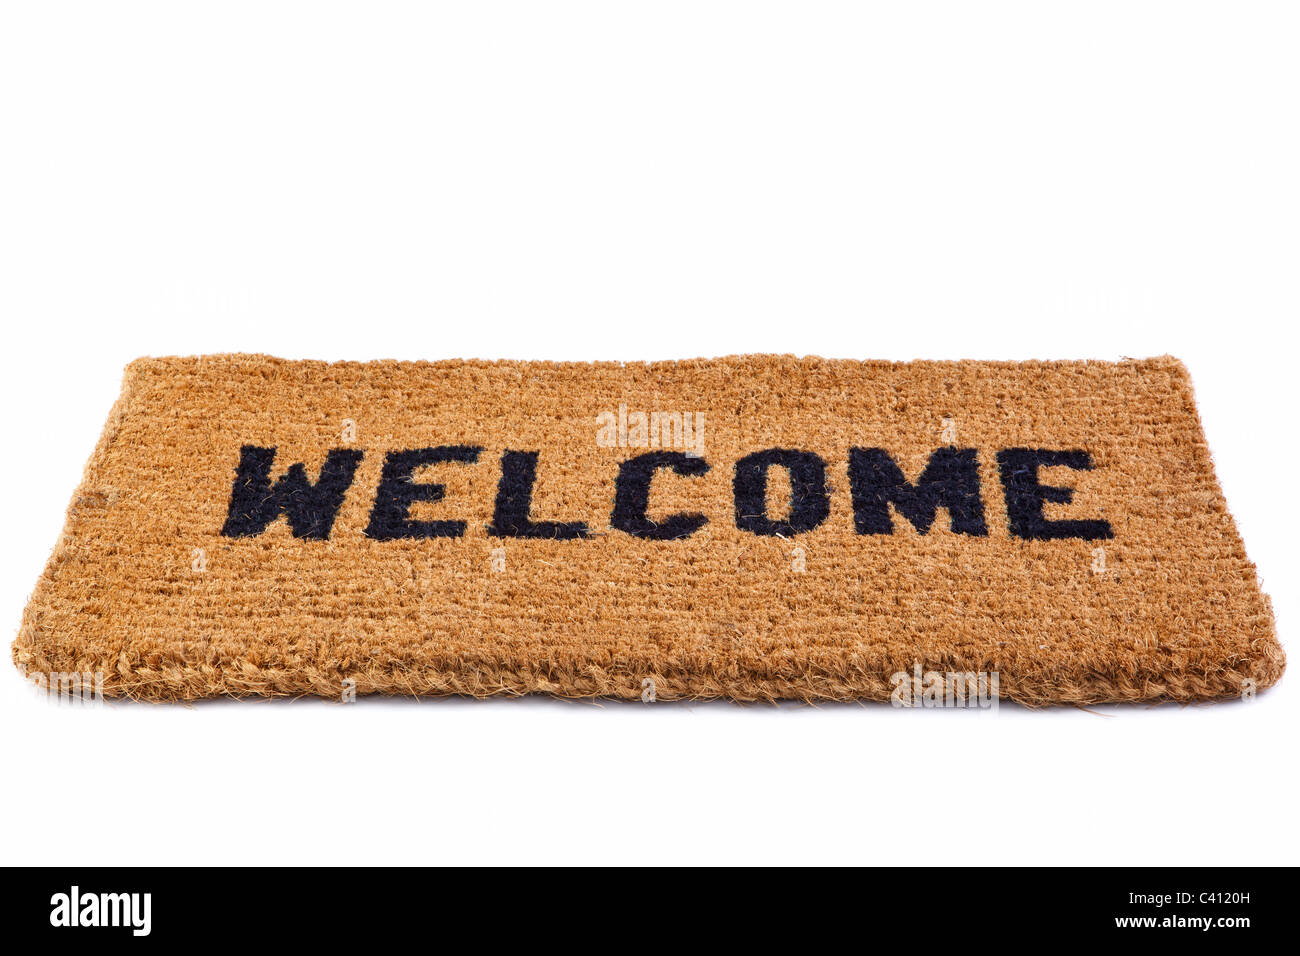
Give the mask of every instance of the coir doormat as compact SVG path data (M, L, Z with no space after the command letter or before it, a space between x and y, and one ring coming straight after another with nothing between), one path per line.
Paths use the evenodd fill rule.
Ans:
M28 674L94 674L105 694L174 701L222 695L514 695L534 692L568 697L906 700L930 673L987 678L1000 696L1031 704L1232 698L1275 683L1285 667L1270 609L1217 485L1184 366L1170 357L1128 362L867 362L760 356L644 364L515 362L327 363L222 355L140 360L127 367L123 389L68 512L66 528L24 614L13 657Z

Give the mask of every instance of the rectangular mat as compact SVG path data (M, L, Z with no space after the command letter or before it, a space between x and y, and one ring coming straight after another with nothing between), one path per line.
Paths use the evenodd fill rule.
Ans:
M934 674L980 679L979 691L1030 704L1231 698L1274 684L1285 666L1270 610L1218 488L1184 368L1175 358L1109 362L860 362L764 355L646 364L513 362L327 363L222 355L134 361L13 644L14 661L30 675L94 674L106 694L175 701L220 695L522 694L667 700L685 698L923 700Z

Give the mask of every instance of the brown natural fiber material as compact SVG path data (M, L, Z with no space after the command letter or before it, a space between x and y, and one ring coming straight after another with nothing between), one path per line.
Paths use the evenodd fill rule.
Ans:
M772 699L889 699L898 671L997 672L1001 696L1030 704L1223 698L1276 682L1285 667L1270 610L1217 485L1184 367L1172 358L1117 362L866 362L763 356L643 364L538 362L326 363L224 355L140 360L128 366L120 396L69 510L65 530L28 606L12 653L27 673L102 672L105 694L167 700L236 695L375 693L616 697ZM242 449L274 449L271 483L299 462L303 486L284 485L280 505L310 509L330 450L356 465L327 536L299 537L328 507L253 527L272 493L257 494ZM923 475L979 483L963 531L947 497L923 535L924 510L871 498L887 470L848 472L885 453L915 490ZM824 462L826 514L809 529L757 534L753 522L818 517L819 497L794 468L768 462L765 504L739 501L738 461L773 448ZM657 451L694 472L654 469L643 515L619 466ZM450 447L480 449L475 460L448 460L407 471L389 453ZM1072 463L1031 467L1007 449L1081 453ZM619 527L671 529L673 515L698 525L679 538L649 539ZM642 441L638 413L660 411L658 447ZM666 430L684 412L693 414L695 449ZM1071 501L1043 492L1039 524L1032 522L1034 487L1073 488ZM533 538L510 522L522 488ZM586 526L586 536L564 539L543 522ZM1050 535L1081 527L1082 536L1025 537L1034 526ZM530 484L522 458L510 452L536 452ZM375 504L389 466L389 506ZM462 534L422 523L464 521ZM415 488L441 484L442 498Z

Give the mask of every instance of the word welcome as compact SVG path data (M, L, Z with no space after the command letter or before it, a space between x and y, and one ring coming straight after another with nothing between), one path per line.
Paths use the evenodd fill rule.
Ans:
M879 448L850 448L847 467L855 531L861 535L892 534L895 511L921 534L929 533L939 509L946 510L951 532L978 537L988 536L976 448L937 448L916 480L909 482L888 452ZM354 448L331 449L314 483L302 463L291 464L277 479L272 477L276 448L245 445L241 450L222 534L234 538L256 536L283 515L296 538L327 539L365 453ZM754 535L790 537L812 531L826 520L831 510L826 461L811 451L772 447L749 454L735 462L733 482L735 527ZM482 447L455 445L390 451L386 455L365 535L379 541L463 536L465 520L415 520L409 511L416 502L440 502L446 495L444 484L415 480L415 471L434 465L477 465ZM1044 514L1044 503L1069 504L1074 489L1042 484L1038 472L1043 467L1092 468L1087 451L1011 448L996 451L1011 536L1029 540L1113 538L1110 523L1100 519L1048 520ZM610 526L620 532L654 541L686 538L709 522L703 513L691 512L650 519L651 480L661 471L696 479L712 468L704 458L673 451L653 451L620 462L615 478ZM586 522L534 518L532 504L539 451L507 450L502 454L492 521L485 527L489 537L570 540L592 536ZM768 514L768 476L775 467L787 472L791 492L787 511L778 517Z
M151 931L151 893L81 893L78 886L73 885L68 893L56 893L51 898L50 925L57 927L131 927L135 936L148 936Z

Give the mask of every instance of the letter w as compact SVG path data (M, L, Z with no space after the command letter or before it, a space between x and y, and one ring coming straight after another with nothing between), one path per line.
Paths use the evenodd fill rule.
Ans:
M893 525L889 509L889 502L922 534L926 534L933 523L939 506L947 509L952 532L986 537L987 531L982 504L976 450L949 447L936 450L916 483L910 485L897 465L885 450L878 448L851 448L849 459L849 477L856 533L861 534L892 534Z
M330 451L315 484L309 482L303 463L294 463L272 486L271 469L277 449L246 445L241 448L240 460L232 490L227 519L221 533L228 537L245 537L258 535L282 514L286 516L293 535L298 538L323 539L328 538L337 514L363 455L360 450L336 449Z

